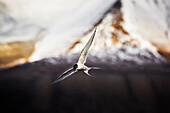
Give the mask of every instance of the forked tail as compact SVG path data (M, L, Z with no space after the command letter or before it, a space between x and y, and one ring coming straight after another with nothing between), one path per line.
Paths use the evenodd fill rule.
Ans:
M89 70L94 69L102 69L99 67L92 67L88 68L88 69L84 71L88 76L93 77L93 76L89 74Z

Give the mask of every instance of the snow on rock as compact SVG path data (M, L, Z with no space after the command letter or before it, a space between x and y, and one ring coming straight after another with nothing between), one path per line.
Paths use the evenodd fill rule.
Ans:
M3 13L1 14L3 18L7 16L10 18L8 22L5 22L5 26L1 27L7 34L14 30L17 31L19 36L7 36L7 38L0 37L0 42L22 41L29 40L36 37L33 35L39 31L37 30L26 28L31 26L37 26L39 30L43 29L47 29L47 33L35 46L35 50L30 60L33 61L48 57L61 55L68 48L70 44L74 43L80 36L95 24L98 20L102 18L103 14L113 5L116 0L110 0L106 2L105 0L72 0L68 1L62 0L35 0L37 1L31 0L0 0L0 9ZM23 28L27 29L27 33L23 32ZM8 24L9 27L7 28L4 27ZM19 25L23 27L17 27L15 27Z
M155 47L148 41L144 39L139 35L127 32L123 27L122 25L124 24L124 20L122 16L122 12L119 10L113 7L113 8L103 19L97 26L97 30L94 43L91 48L91 50L90 55L96 57L100 59L104 62L109 58L113 61L111 62L116 62L118 59L121 60L133 61L139 63L139 64L153 62L157 62L157 63L164 60L164 58L160 56ZM84 46L85 45L92 34L93 30L90 30L92 31L88 33L83 36L78 40L70 48L66 53L70 52L73 53L79 53Z
M84 46L90 37L93 31L93 27L97 27L97 30L94 43L91 48L90 56L94 58L101 59L102 63L109 59L114 63L118 60L123 60L132 61L136 62L140 64L148 62L161 62L165 59L158 53L164 51L170 54L170 30L170 24L169 20L170 16L169 8L170 10L169 0L108 0L110 1L102 0L72 0L68 1L62 0L14 0L0 0L0 42L6 43L18 41L27 41L34 40L42 31L46 31L46 34L40 40L36 41L35 48L34 52L29 59L29 61L34 61L50 57L58 57L70 54L78 54ZM51 63L55 63L52 59Z
M123 17L125 21L124 25L123 26L129 33L131 35L137 35L147 40L156 47L159 52L165 54L169 54L170 57L170 1L168 0L122 0L122 6ZM167 56L169 55L164 55Z

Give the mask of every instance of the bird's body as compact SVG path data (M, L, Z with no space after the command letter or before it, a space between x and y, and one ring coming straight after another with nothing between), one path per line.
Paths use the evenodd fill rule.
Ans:
M79 71L88 69L88 67L82 64L77 63L78 66L76 70Z
M91 69L99 69L101 68L93 67L90 68L84 65L84 64L86 61L88 53L88 51L93 41L96 31L96 29L95 29L91 37L81 52L78 62L70 69L65 72L56 79L58 80L56 80L52 83L49 85L53 85L58 82L62 80L76 72L80 71L84 71L87 75L92 76L87 72Z

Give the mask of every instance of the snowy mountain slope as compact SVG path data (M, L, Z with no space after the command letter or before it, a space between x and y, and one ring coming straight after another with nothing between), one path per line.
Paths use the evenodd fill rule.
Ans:
M140 64L142 63L157 62L164 61L164 58L160 56L155 47L150 43L148 41L137 35L132 35L123 28L124 21L122 16L122 12L118 9L113 7L113 8L103 19L96 27L97 27L97 31L96 33L94 45L91 48L91 50L90 55L91 55L103 60L103 62L109 58L113 63L119 60L133 61ZM86 34L79 39L81 40L78 40L69 49L66 53L79 53L86 43L91 35L93 31L92 29L91 32Z
M126 0L122 0L123 8L122 6L123 17L125 21L125 23L123 26L131 35L136 34L140 35L142 38L147 40L157 48L157 50L166 56L170 58L170 1L168 0Z
M169 0L151 0L150 1L144 0L143 1L131 0L127 1L123 0L111 0L107 1L103 0L73 0L69 1L57 0L37 0L36 2L32 0L13 0L12 2L9 0L0 0L0 19L1 23L0 30L0 42L7 43L6 44L18 41L27 41L34 40L42 29L47 31L43 38L37 42L34 46L35 50L29 59L29 61L34 61L50 57L58 57L63 56L67 54L79 54L79 53L89 38L92 32L94 27L98 28L94 44L91 49L90 56L97 57L101 59L106 59L108 58L115 62L118 60L116 59L132 61L139 63L139 64L147 62L160 62L165 61L163 57L158 53L161 53L165 56L169 56Z

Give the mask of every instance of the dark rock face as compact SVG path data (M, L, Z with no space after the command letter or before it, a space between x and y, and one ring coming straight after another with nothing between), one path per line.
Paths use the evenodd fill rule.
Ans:
M170 64L155 64L139 65L131 63L123 63L118 62L115 64L109 65L109 63L98 64L94 62L87 62L87 66L98 66L102 68L102 70L91 70L89 73L95 77L90 77L86 75L82 72L76 73L59 83L52 87L46 87L60 75L64 71L72 66L73 62L77 61L73 59L70 63L66 63L66 59L56 59L52 58L50 59L45 59L41 61L26 64L0 71L0 89L1 111L8 112L26 113L35 112L41 113L45 112L56 113L63 113L67 112L76 113L98 112L107 113L153 113L157 112L164 113L170 112L170 107L169 109L170 101L170 74L169 67L170 69Z

